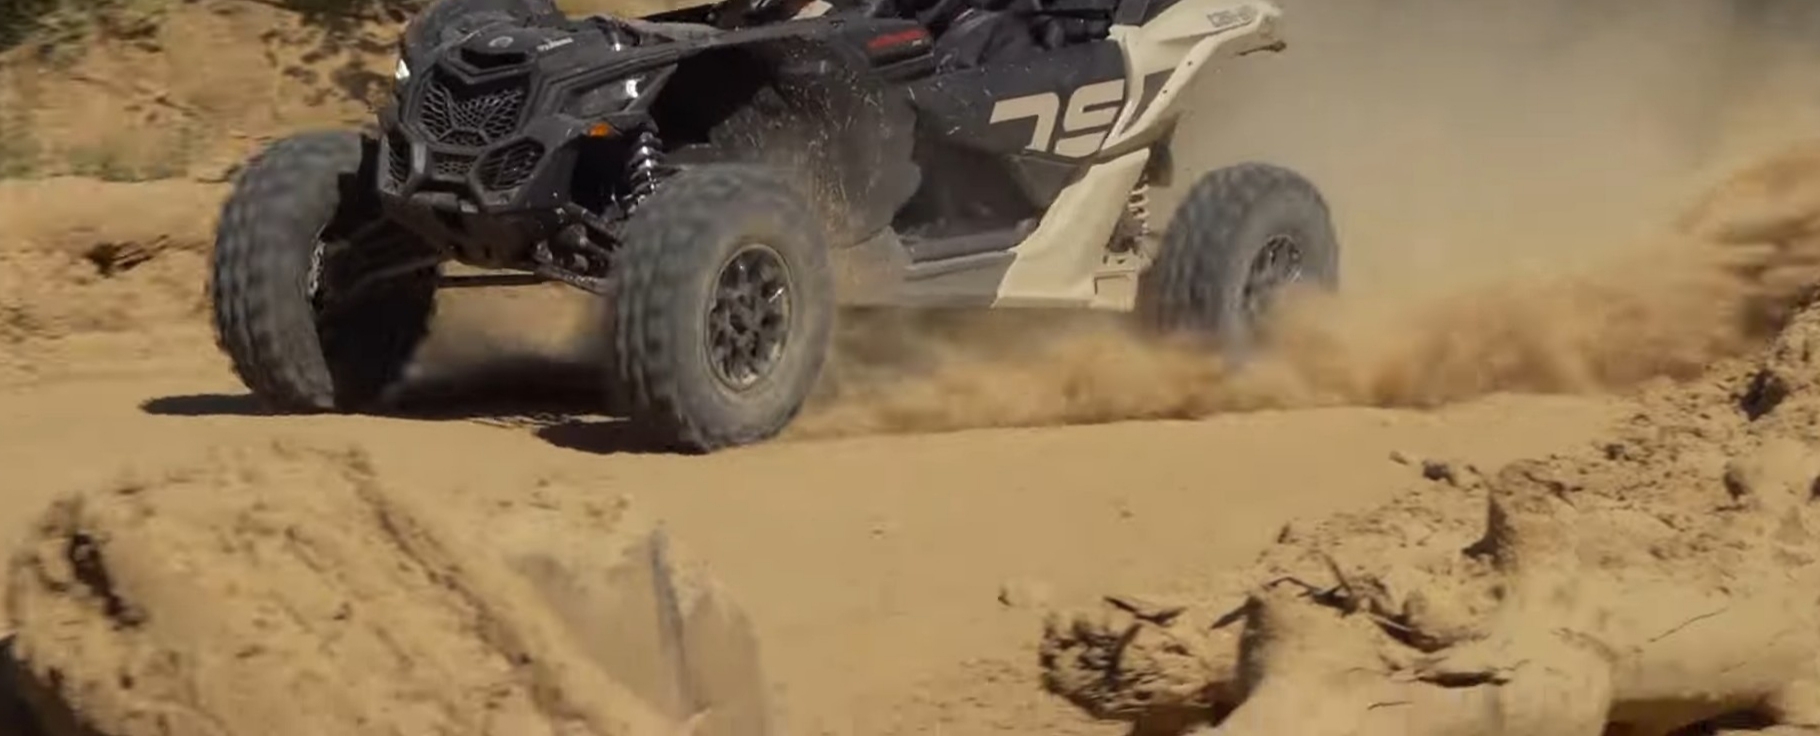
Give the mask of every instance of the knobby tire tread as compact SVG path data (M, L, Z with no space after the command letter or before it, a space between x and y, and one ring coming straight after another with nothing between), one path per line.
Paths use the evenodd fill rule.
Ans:
M750 427L707 422L679 383L696 345L678 345L671 339L676 321L691 317L682 313L688 285L706 268L718 268L707 253L726 238L738 236L742 213L758 210L780 213L787 223L784 229L805 235L809 242L790 264L798 293L792 298L806 303L817 296L812 282L826 282L829 277L825 250L816 219L796 191L761 166L721 164L691 168L669 179L629 222L618 263L614 310L615 380L637 414L633 422L652 439L685 451L704 452L761 440L777 434L800 412L800 404ZM832 309L831 297L826 305L801 303L796 309ZM823 357L815 354L809 371L818 374ZM817 335L792 335L791 339L816 341Z
M304 287L316 234L341 208L345 182L360 171L364 148L357 132L323 131L302 133L277 142L253 158L234 185L220 216L210 286L217 345L229 356L235 374L257 396L279 410L303 412L361 409L400 376L410 355L425 336L434 306L434 273L412 275L351 306L320 327Z

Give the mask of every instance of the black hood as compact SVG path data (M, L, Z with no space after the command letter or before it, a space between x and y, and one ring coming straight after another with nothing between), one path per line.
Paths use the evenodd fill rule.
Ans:
M468 37L458 45L457 54L462 61L478 71L523 65L544 53L559 51L564 47L573 45L577 39L573 33L555 28L502 25L484 29Z

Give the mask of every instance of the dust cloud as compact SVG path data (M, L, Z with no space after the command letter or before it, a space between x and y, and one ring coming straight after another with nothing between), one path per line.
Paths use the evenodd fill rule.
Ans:
M1820 129L1820 8L1797 2L1494 0L1285 0L1290 46L1281 56L1246 58L1209 76L1177 139L1177 180L1155 198L1166 212L1197 171L1250 158L1299 168L1325 188L1342 236L1344 292L1299 303L1274 327L1269 354L1238 372L1197 350L1140 339L1109 314L856 315L847 320L826 391L791 431L799 437L1195 417L1226 411L1332 405L1428 406L1496 392L1618 391L1652 379L1692 377L1708 364L1762 344L1785 305L1816 277L1812 231L1820 211L1820 147L1802 140Z

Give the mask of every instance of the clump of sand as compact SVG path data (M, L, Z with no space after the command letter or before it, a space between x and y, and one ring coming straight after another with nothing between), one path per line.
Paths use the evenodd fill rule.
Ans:
M709 579L676 561L663 535L620 500L551 488L527 490L526 502L456 514L434 500L386 484L360 452L282 444L224 449L182 470L141 476L64 498L41 517L11 563L6 609L22 692L50 736L188 734L499 734L524 735L765 734L770 729L756 644L741 613Z
M1681 734L1750 727L1811 728L1820 722L1820 600L1820 451L1820 305L1802 311L1758 358L1723 362L1695 381L1653 389L1610 437L1580 451L1488 469L1427 460L1407 495L1379 509L1287 529L1254 567L1223 580L1224 600L1135 603L1117 596L1096 610L1053 616L1046 630L1043 657L1048 687L1094 714L1167 730L1198 722L1215 724L1211 733L1381 734Z

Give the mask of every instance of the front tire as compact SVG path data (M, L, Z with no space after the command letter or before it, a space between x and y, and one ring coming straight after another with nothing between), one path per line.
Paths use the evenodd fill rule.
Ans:
M1155 262L1140 279L1136 310L1143 324L1164 333L1210 337L1229 358L1244 359L1257 344L1260 332L1286 287L1311 286L1328 292L1337 289L1339 278L1339 248L1328 205L1314 184L1296 172L1269 164L1248 163L1208 172L1187 193L1168 228Z
M368 191L373 174L359 133L336 131L299 134L273 144L248 165L223 207L214 251L210 289L218 344L245 385L271 408L290 412L357 411L367 409L398 379L426 333L434 307L438 270L433 266L411 271L338 302L327 301L334 288L355 282L387 246L412 245L409 238L384 222Z
M668 179L628 220L611 308L615 342L613 394L624 401L632 423L647 440L679 450L698 453L765 440L777 435L798 413L820 377L831 338L834 298L825 238L811 207L789 182L759 166L709 165L685 170Z

